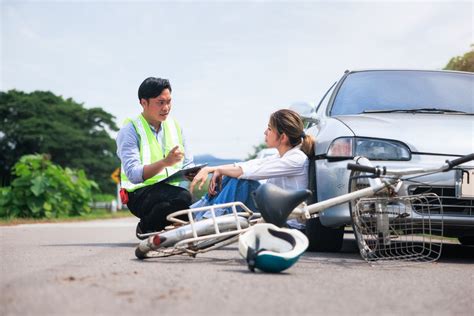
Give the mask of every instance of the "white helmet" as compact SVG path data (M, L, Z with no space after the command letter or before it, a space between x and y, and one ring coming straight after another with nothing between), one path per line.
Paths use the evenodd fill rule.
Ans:
M280 272L292 266L304 252L308 246L308 240L306 236L296 229L280 228L272 224L264 223L255 225L239 237L239 251L242 257L246 259L249 268L253 273L256 268L265 272Z

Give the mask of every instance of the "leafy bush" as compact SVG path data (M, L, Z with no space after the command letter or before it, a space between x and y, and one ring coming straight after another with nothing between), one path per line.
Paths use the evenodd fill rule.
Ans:
M57 217L61 215L81 215L91 211L89 204L92 198L92 190L98 189L97 185L94 181L88 180L84 172L61 167L52 163L47 155L37 155L25 155L14 165L12 173L16 177L12 182L10 187L0 188L0 217L27 217L40 218L44 217L51 218Z
M94 194L92 198L93 201L96 202L110 202L114 200L115 200L116 196L109 194Z
M195 186L193 194L193 201L196 201L200 199L206 194L208 193L208 188L211 176L212 175L210 175L201 189L199 189L198 185Z

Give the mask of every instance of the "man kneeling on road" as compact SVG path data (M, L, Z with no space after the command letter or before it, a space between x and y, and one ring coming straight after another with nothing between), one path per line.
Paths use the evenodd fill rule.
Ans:
M117 154L121 161L121 192L122 202L127 205L131 212L140 219L136 229L136 236L141 239L138 235L161 230L167 225L166 216L175 211L188 208L191 203L192 197L188 190L178 186L179 182L167 182L161 181L169 175L182 168L183 165L193 165L193 158L187 149L182 129L176 120L168 116L171 110L171 86L168 80L151 77L144 80L140 86L138 92L139 101L143 109L142 113L134 119L128 119L119 132L117 138Z

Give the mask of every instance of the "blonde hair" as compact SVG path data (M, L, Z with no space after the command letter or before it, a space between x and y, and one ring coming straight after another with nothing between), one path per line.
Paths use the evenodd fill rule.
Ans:
M314 156L314 151L315 141L313 136L305 134L304 129L304 124L299 114L291 110L286 109L282 109L273 113L270 118L270 125L280 134L286 134L289 140L291 146L294 147L301 144L301 150L310 158Z

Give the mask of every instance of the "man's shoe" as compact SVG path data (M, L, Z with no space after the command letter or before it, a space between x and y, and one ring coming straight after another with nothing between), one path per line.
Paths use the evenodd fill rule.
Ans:
M145 233L143 229L142 230L141 222L139 222L136 227L136 236L138 239L143 240L147 238L148 237L142 236L141 235Z

